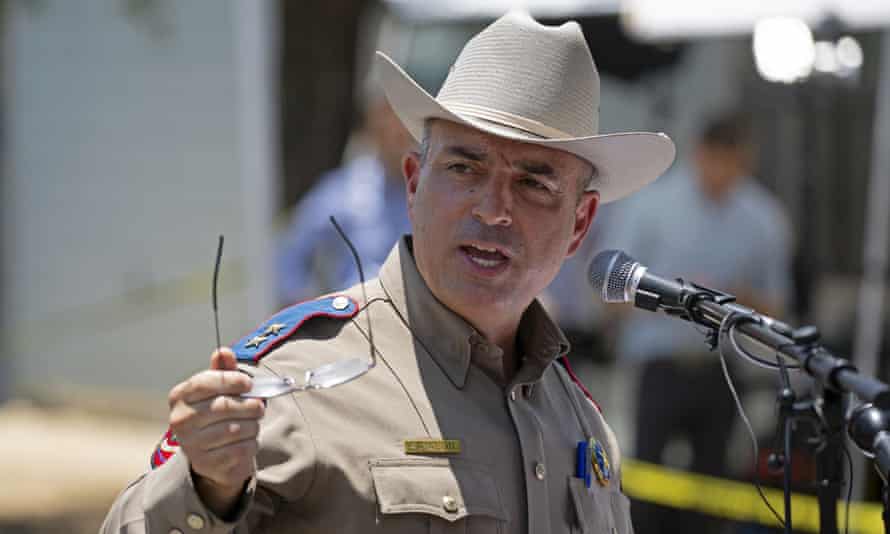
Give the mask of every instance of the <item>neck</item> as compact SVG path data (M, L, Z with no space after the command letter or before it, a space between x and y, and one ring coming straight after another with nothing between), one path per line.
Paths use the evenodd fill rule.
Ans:
M708 199L715 203L722 203L729 195L734 184L723 184L719 185L706 183L701 183L701 189Z

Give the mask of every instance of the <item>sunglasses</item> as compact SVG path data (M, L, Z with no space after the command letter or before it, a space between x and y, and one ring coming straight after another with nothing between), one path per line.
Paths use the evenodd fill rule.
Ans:
M301 380L291 377L257 377L253 379L251 388L248 392L241 394L241 398L255 398L266 399L282 395L304 391L330 388L347 383L365 374L376 365L376 358L369 310L366 310L369 346L369 357L350 357L307 370ZM217 348L221 347L219 324L217 289L224 242L224 237L220 234L212 283L212 302ZM350 250L358 270L364 302L364 308L367 308L368 302L365 286L365 279L360 258L355 248L333 216L331 216L330 221L341 238Z

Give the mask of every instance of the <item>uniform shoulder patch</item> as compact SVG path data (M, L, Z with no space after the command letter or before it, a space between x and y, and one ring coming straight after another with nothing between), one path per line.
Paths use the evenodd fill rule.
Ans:
M179 444L177 439L170 429L168 429L158 444L155 450L151 456L150 463L152 469L156 469L162 465L179 450Z
M252 333L244 337L231 347L238 361L244 363L255 363L295 334L306 321L319 316L341 319L348 319L353 317L359 312L359 306L352 298L342 295L333 295L314 300L302 302L281 310L263 323Z

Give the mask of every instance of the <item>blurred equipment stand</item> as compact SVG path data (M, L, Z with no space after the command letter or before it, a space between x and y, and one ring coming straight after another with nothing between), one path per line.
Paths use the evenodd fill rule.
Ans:
M864 375L876 376L879 371L878 361L885 322L884 317L884 304L888 263L888 231L890 227L890 212L887 208L887 203L890 198L890 152L886 149L890 144L890 30L885 30L882 36L881 65L876 96L876 116L873 129L871 172L866 199L865 230L863 249L863 272L859 291L854 350L854 360ZM856 490L858 495L864 494L864 487L867 481L864 464L860 464L856 479L861 481Z
M360 23L364 13L378 3L359 0L329 0L325 2L280 1L276 4L280 14L280 71L281 159L283 166L282 207L292 206L318 175L338 165L353 124L354 110L352 92L355 85L357 46Z

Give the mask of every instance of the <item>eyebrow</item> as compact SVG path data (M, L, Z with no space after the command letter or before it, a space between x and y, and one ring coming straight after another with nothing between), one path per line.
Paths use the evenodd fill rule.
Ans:
M525 171L532 174L547 176L554 176L554 170L552 166L547 163L538 161L529 160L517 161L517 165Z
M444 148L447 154L465 158L474 161L486 161L488 153L483 149L460 145L451 145ZM515 164L526 172L532 174L551 177L555 175L554 168L549 164L545 162L534 160L521 160Z
M461 157L474 161L484 161L487 157L487 152L481 149L477 149L465 146L455 145L445 147L445 152L451 155L455 155Z

